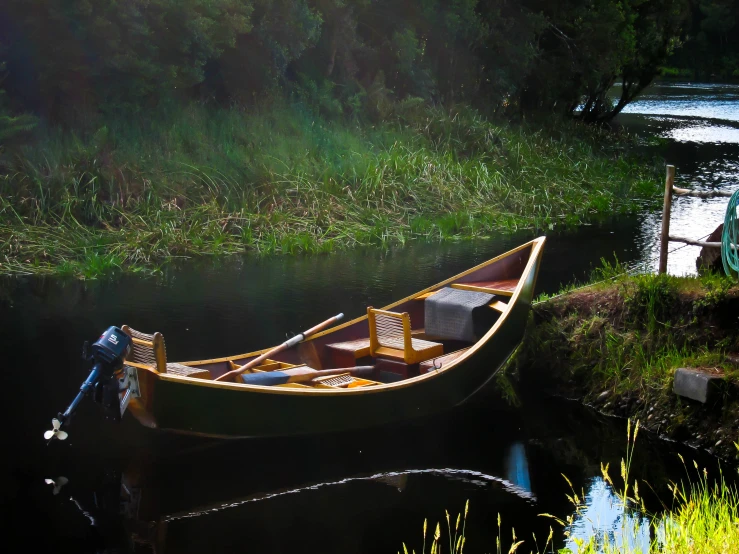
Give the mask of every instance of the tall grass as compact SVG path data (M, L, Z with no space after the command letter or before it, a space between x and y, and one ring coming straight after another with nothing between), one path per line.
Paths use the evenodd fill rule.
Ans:
M577 493L568 479L571 493L567 495L574 511L564 519L550 514L541 514L565 528L565 536L574 547L558 548L553 541L552 528L543 546L539 546L535 535L530 539L517 537L514 529L509 543L500 537L501 517L498 513L498 534L495 547L496 554L513 553L560 554L734 554L739 552L739 493L735 486L728 485L722 473L715 482L709 479L707 470L700 470L694 461L695 475L686 470L687 482L669 486L673 494L671 506L664 505L662 512L649 514L639 493L638 481L631 479L633 456L640 426L638 420L633 427L630 419L627 423L627 443L626 454L620 464L621 483L617 486L609 474L609 464L601 465L601 474L620 504L624 515L621 519L620 535L614 538L600 530L593 521L586 536L574 537L571 533L577 520L584 518L587 506L584 492ZM453 532L447 511L447 532L450 540L448 553L461 553L466 542L465 533L469 502L466 503L464 514L464 525L459 533L459 515ZM445 543L441 525L437 524L430 550L431 554L440 554ZM645 548L639 547L640 537L653 536ZM426 539L427 521L424 521L424 541L421 553L426 554ZM403 544L403 554L408 554L408 548Z
M673 485L674 500L676 507L659 519L656 526L658 530L656 543L663 551L678 554L726 554L739 552L739 492L735 487L727 485L723 477L715 484L710 483L705 469L701 472L694 462L697 477L685 484Z
M641 396L665 394L671 387L675 367L702 367L723 369L728 379L739 376L726 358L726 353L735 349L739 341L736 326L726 318L735 310L735 301L739 292L733 280L719 275L696 277L677 277L668 275L630 274L622 265L607 263L593 273L594 286L570 288L555 297L540 297L535 309L536 325L529 328L521 350L522 355L516 362L519 367L535 367L537 360L547 359L546 374L566 380L571 379L587 393L598 394L605 389L621 394L635 393Z
M576 225L596 217L633 211L643 199L657 196L659 182L652 166L623 153L623 140L592 129L561 122L546 129L493 123L469 108L446 111L400 102L385 122L328 121L302 105L275 104L250 110L215 109L198 105L106 121L76 133L40 126L32 143L6 153L0 162L0 273L69 271L78 273L95 272L100 260L116 260L107 267L156 269L159 263L172 257L243 252L272 253L321 252L361 245L389 246L420 238L435 240L475 237L524 228L549 229L562 225Z

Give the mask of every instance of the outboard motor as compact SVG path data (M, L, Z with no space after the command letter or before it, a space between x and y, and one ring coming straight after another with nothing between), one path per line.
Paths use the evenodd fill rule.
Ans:
M81 401L90 391L95 390L93 396L95 401L102 404L108 415L112 415L114 419L120 419L119 396L119 386L116 374L122 367L124 361L130 350L132 343L131 338L118 327L112 326L107 329L91 347L89 358L86 347L82 353L85 360L93 363L93 369L81 386L79 392L67 409L52 420L53 429L45 432L44 436L47 441L54 439L65 440L68 435L62 428L71 418Z

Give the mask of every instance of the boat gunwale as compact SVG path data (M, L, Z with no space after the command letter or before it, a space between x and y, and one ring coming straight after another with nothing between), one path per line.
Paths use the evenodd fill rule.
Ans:
M507 320L512 310L509 308L478 341L466 349L464 353L452 361L445 367L420 375L392 383L384 383L367 387L357 387L345 389L294 389L287 387L277 387L208 380L151 371L159 380L191 384L204 387L245 392L250 391L256 393L282 395L313 396L324 396L370 394L400 389L415 385L426 380L433 379L451 370L469 358L492 338L497 331ZM546 237L541 236L439 283L433 285L382 308L388 309L412 300L418 296L434 290L531 246L531 252L508 304L512 307L517 302L526 279L540 257ZM257 356L271 349L268 348L250 353L219 358L177 363L190 366L223 362ZM317 334L304 341L307 342L367 319L367 314Z

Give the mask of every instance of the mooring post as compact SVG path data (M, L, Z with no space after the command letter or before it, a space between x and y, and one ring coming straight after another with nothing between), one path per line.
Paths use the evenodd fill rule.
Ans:
M666 165L666 177L664 198L662 222L661 234L660 251L659 266L658 273L662 274L666 273L669 241L669 231L671 212L671 206L673 194L673 189L675 173L675 167L672 165Z

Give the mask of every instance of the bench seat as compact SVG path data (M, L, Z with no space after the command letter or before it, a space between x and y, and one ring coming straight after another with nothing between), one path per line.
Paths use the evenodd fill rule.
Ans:
M166 364L166 373L193 378L206 379L211 379L211 374L209 370L198 368L170 362Z
M506 296L512 296L518 284L518 279L511 279L509 280L483 281L460 283L454 283L450 285L451 288L476 292L481 292Z

